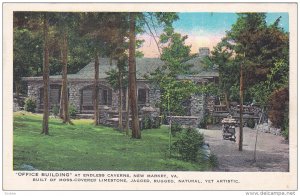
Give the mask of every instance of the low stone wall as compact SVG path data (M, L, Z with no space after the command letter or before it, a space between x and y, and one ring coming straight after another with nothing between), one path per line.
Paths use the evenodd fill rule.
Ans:
M172 116L171 118L172 122L173 123L171 124L176 123L180 125L190 127L197 128L199 124L201 119L199 118L201 117L195 116ZM168 115L167 119L169 123L169 121L170 117Z

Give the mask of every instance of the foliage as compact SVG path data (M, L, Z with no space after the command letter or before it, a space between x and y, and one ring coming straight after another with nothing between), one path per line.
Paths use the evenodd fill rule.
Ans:
M284 87L277 90L271 94L269 102L270 102L269 117L272 123L272 125L278 128L281 128L285 135L286 136L288 136L288 129L289 122L288 124L289 116L289 91L288 87Z
M171 132L172 136L175 136L183 130L182 126L178 123L174 122L176 123L172 123L171 128Z
M287 107L284 113L284 120L281 132L285 139L288 140L289 140L289 118L288 114L289 115L288 109Z
M118 71L117 69L112 69L110 70L107 72L106 71L107 76L106 80L107 80L110 85L111 85L113 89L118 89L119 87L118 74L119 76Z
M162 68L158 69L147 78L151 80L154 85L158 86L161 91L160 107L162 112L168 115L185 115L186 110L183 106L185 101L189 99L192 94L196 92L196 85L192 81L188 80L178 80L177 76L180 74L187 73L189 65L184 63L190 58L191 58L190 51L191 46L186 46L185 43L187 36L181 36L181 34L174 32L174 30L171 26L167 26L164 30L160 37L160 41L164 46L162 49L161 60L164 61L164 65Z
M270 95L273 91L287 84L288 80L288 58L289 38L288 33L284 32L282 28L278 27L280 19L279 17L273 24L268 26L265 21L266 17L265 13L239 13L237 21L227 33L220 43L213 50L211 60L219 66L220 82L220 87L223 92L227 93L229 98L232 101L238 101L239 99L238 92L239 94L239 71L240 65L243 65L245 96L245 100L250 101L254 100L262 105L266 105Z
M76 115L78 112L76 108L73 104L70 104L69 106L69 110L68 110L70 118L71 118L75 119L76 117Z
M29 31L28 29L22 28L14 28L13 41L13 51L14 49L13 61L14 67L13 65L14 88L15 91L21 91L21 93L26 93L19 86L23 83L20 77L30 76L34 76L42 74L42 58L43 60L42 51L42 38L41 34Z
M178 74L181 74L188 73L188 68L190 65L184 63L191 58L190 55L191 46L189 46L185 45L185 40L188 38L187 35L183 36L181 34L174 32L174 28L166 28L164 33L160 36L160 40L163 44L164 43L168 45L162 49L162 51L161 60L165 62L166 64L164 68L167 70L169 75L174 77Z
M267 76L267 80L253 85L249 90L251 95L256 102L263 106L266 106L268 102L272 92L278 89L287 85L288 85L288 78L289 66L286 60L280 59L281 60L276 60L274 65L275 66L270 69L270 73Z
M110 85L111 85L113 89L126 88L128 85L128 67L127 62L123 60L118 60L117 65L118 68L116 69L110 69L107 73L106 71L107 76L106 80L107 80ZM121 77L122 83L122 87L120 87L119 82L119 77Z
M200 122L198 126L199 128L206 129L207 127L207 125L209 125L213 123L213 118L206 110L204 114L204 115Z
M59 106L58 105L54 105L52 108L52 112L55 117L57 117L59 113Z
M143 125L142 128L145 129L151 129L152 127L152 121L150 117L149 116L145 116L147 117L144 117L142 123L143 121Z
M24 110L30 112L35 112L36 108L36 100L32 97L27 97L24 102L25 103L24 106Z
M186 162L182 160L172 159L166 159L164 152L168 145L168 127L163 126L159 129L155 129L143 130L143 140L133 140L129 137L124 136L124 134L110 127L98 126L93 126L92 120L84 119L77 119L72 121L75 125L65 125L61 123L61 120L52 118L49 122L50 133L51 137L46 137L40 134L40 123L43 117L39 114L28 114L22 115L20 112L14 113L13 125L14 129L13 134L13 151L13 166L14 170L19 170L22 164L26 163L41 171L177 171L201 171L210 170L209 162L196 163Z
M179 153L182 159L186 161L190 161L194 162L198 160L199 156L200 147L204 144L204 138L203 134L199 133L196 129L192 128L187 128L179 134L178 133L177 140L173 143L172 147L175 151Z
M209 162L212 168L216 168L219 164L217 156L213 154L210 154L209 158Z
M247 127L252 128L252 130L255 126L255 120L251 118L246 121L247 125Z
M142 129L156 129L160 127L160 118L158 117L154 117L146 116L142 118Z
M213 95L211 96L216 96L220 95L219 89L217 85L213 83L207 83L200 86L197 86L195 90L197 92L195 93L207 95L208 96Z
M207 127L207 118L205 115L201 120L198 126L199 128L206 129Z

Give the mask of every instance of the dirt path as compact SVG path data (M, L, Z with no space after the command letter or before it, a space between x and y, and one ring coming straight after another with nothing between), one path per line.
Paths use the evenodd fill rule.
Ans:
M209 129L205 130L203 129L199 130L204 134L206 142L210 145L211 152L217 156L219 164L217 171L223 171L238 172L247 171L251 172L260 171L267 171L265 172L276 171L287 172L289 169L289 145L281 136L277 136L269 133L258 132L257 153L257 159L256 163L253 163L255 140L256 134L256 130L248 128L244 128L244 134L243 151L238 151L238 142L235 142L227 140L223 140L222 135L221 129ZM236 132L237 140L238 141L239 128L236 128Z

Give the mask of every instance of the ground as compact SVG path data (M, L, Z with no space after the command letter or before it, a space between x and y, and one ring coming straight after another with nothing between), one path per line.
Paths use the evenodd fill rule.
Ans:
M150 129L142 131L142 139L138 140L132 139L123 132L118 131L110 127L100 126L94 126L91 120L73 120L74 125L64 125L60 119L51 117L49 120L49 128L50 136L41 135L42 121L42 114L33 114L25 112L16 112L14 115L14 129L13 134L14 138L13 155L13 162L14 170L35 170L58 171L66 170L71 171L98 171L109 170L132 171L206 171L212 169L206 160L200 163L193 163L171 158L168 158L169 127L163 126L159 129Z
M55 118L50 118L50 136L40 135L41 129L42 115L18 112L14 114L14 170L22 170L24 166L31 169L44 170L111 170L142 171L208 171L212 168L206 163L192 163L174 159L167 158L168 150L169 131L167 126L163 126L159 129L147 130L142 131L142 140L135 140L112 128L101 126L92 126L92 120L73 120L75 125L63 125L59 119ZM258 132L257 153L257 162L253 163L256 130L248 128L244 128L244 143L242 152L238 151L238 143L222 139L222 132L220 128L213 129L199 129L205 135L205 141L209 144L211 152L218 157L219 166L214 170L219 171L241 172L270 171L287 172L289 168L289 145L281 136L277 136L269 133ZM238 134L238 127L236 131Z
M238 142L235 142L227 140L223 140L221 128L216 127L211 129L203 129L199 130L205 135L206 142L210 144L209 145L212 153L216 155L218 159L219 165L216 169L218 171L243 172L247 171L252 172L262 171L271 172L289 172L289 146L287 142L283 137L274 135L269 133L258 132L257 149L257 159L256 163L253 163L254 155L254 150L256 134L256 130L245 127L244 132L243 151L238 151ZM239 128L236 128L236 135L238 139Z

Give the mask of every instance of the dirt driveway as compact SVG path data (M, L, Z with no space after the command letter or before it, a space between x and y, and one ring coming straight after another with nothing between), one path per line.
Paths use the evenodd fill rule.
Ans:
M223 140L221 128L205 129L199 130L204 134L206 142L209 144L212 153L218 157L219 167L215 170L220 171L240 172L244 171L247 172L264 171L268 172L273 171L287 172L289 169L289 145L281 136L277 136L269 133L258 132L257 153L257 159L256 163L253 163L255 140L256 134L256 130L244 127L244 134L243 151L238 151L238 138L239 128L236 129L237 142L227 140Z

